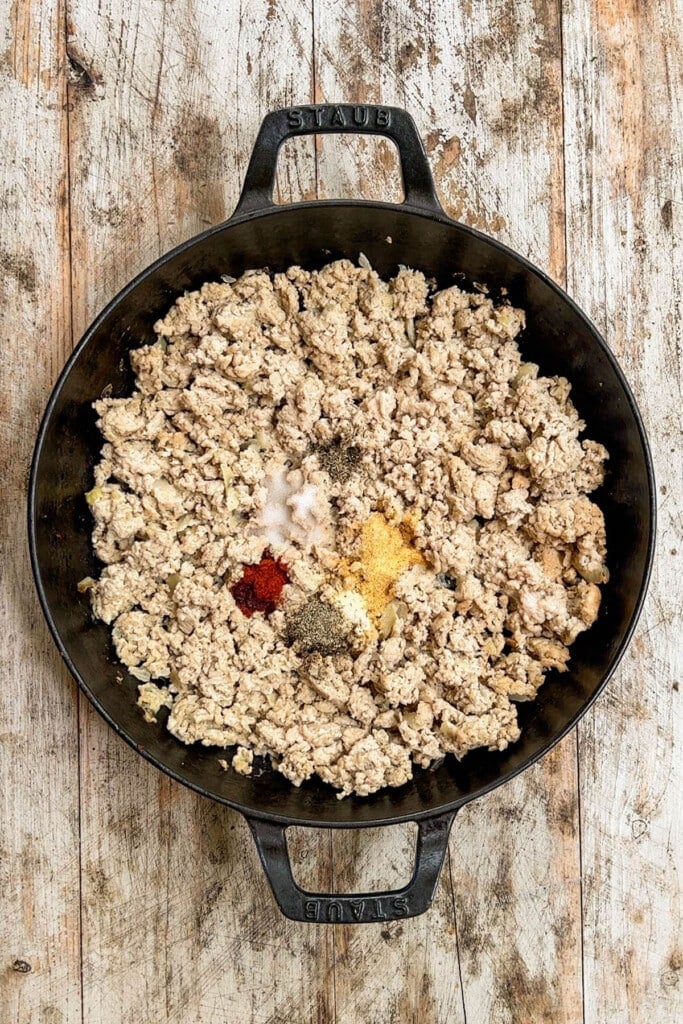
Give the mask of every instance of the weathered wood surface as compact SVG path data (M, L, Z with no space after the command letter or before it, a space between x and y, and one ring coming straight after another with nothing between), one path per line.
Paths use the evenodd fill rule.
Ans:
M332 933L289 923L275 909L244 820L165 779L119 742L82 698L81 777L84 1020L137 1024L162 1018L194 1024L212 1024L217 1020L292 1021L300 1008L306 1019L332 1016ZM102 305L140 268L182 239L227 216L234 206L257 125L269 108L293 102L302 89L308 96L312 82L310 13L289 30L266 3L249 7L254 20L223 19L216 25L193 4L112 3L105 18L87 1L70 6L70 52L94 86L75 80L70 89L71 227L73 259L81 270L73 277L75 338ZM307 864L321 872L320 885L330 885L329 839L323 833L305 833L296 850L308 852ZM292 154L281 181L283 195L313 173L312 144Z
M683 915L680 884L683 820L682 588L681 583L683 474L681 405L683 150L681 144L682 9L676 2L616 4L575 0L567 5L564 24L566 164L569 289L610 339L639 401L653 447L659 506L658 558L642 623L620 669L603 698L579 727L579 758L582 823L585 1019L596 1024L629 1024L634 1020L668 1024L683 1019Z
M68 225L66 93L64 72L64 11L61 3L0 8L0 207L3 227L0 236L0 334L3 354L0 393L0 478L2 490L0 527L0 857L0 1021L21 1024L38 1021L72 1024L81 1020L79 868L78 717L76 689L54 651L33 590L25 538L25 491L32 446L49 390L70 349L70 306Z
M6 376L2 387L3 529L3 680L0 702L0 1024L120 1024L167 1020L180 1024L346 1022L672 1024L683 1018L683 943L676 852L681 850L680 579L680 408L681 54L675 2L486 2L281 0L225 5L215 0L113 0L102 6L79 0L3 4L2 108L3 234L0 243ZM526 775L459 814L434 907L425 917L396 924L318 928L286 922L275 908L243 820L163 778L113 736L72 686L52 649L33 594L22 535L26 469L38 417L69 347L103 303L154 256L231 212L261 116L274 105L339 99L405 104L424 136L443 202L455 216L493 233L551 271L602 326L633 383L654 442L661 502L660 560L643 623L617 678L578 732ZM386 142L327 137L288 144L280 157L279 200L336 195L401 198L396 157ZM413 864L411 827L346 834L297 830L292 843L297 876L305 884L346 890L399 884Z
M549 1019L562 1024L581 1021L581 953L576 745L572 737L550 758L512 784L461 812L454 826L449 869L442 875L440 891L454 887L455 922L450 904L439 902L430 915L387 928L343 929L347 940L335 950L336 1001L340 1020L361 1019L368 1006L375 1020L402 1020L398 1008L404 1006L405 1020L482 1022ZM403 105L413 112L427 147L444 204L451 213L502 238L564 280L561 49L559 18L554 5L516 4L513 23L510 6L489 1L458 12L457 5L419 2L396 8L401 17L387 18L383 6L317 0L316 10L316 100L331 101L340 96ZM317 141L320 195L368 195L368 188L398 197L397 163L386 142L372 148L363 140L349 148L348 139L325 136ZM387 850L380 838L368 852L364 833L333 836L335 877L356 888L369 873L381 881ZM386 980L380 989L362 964L377 960L386 965ZM409 948L414 949L410 972L402 969ZM433 985L439 963L441 984ZM382 938L400 930L399 939Z

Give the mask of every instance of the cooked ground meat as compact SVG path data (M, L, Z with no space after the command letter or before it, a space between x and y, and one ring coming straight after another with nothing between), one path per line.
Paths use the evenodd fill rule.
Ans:
M156 327L158 342L130 353L138 384L132 397L95 402L105 442L89 500L95 520L93 545L105 568L90 589L95 614L110 625L119 659L141 680L140 702L148 717L170 704L168 728L182 742L237 748L231 766L248 775L254 755L269 755L277 769L296 785L315 774L344 794L365 794L410 780L414 762L425 767L449 752L460 758L473 748L502 749L519 737L516 702L533 699L548 669L565 671L571 642L595 620L606 575L604 516L586 495L602 483L606 449L580 436L584 426L570 400L568 380L539 376L537 365L523 362L516 338L524 324L524 312L453 286L432 295L424 275L404 268L387 283L372 270L341 259L313 273L294 266L281 275L257 271L183 295ZM265 555L287 567L287 580L275 609L244 614L236 602L236 582Z

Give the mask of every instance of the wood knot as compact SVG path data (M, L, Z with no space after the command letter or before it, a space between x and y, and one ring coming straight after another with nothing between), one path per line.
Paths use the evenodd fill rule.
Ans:
M69 75L68 79L69 85L93 99L97 97L97 87L102 85L102 77L92 66L86 57L78 52L74 45L69 45L66 50L66 54L69 66Z
M649 827L648 822L640 818L632 819L631 826L632 838L637 839L647 832Z

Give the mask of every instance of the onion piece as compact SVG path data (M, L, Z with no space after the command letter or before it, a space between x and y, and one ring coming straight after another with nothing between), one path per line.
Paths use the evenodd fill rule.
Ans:
M416 335L415 320L413 317L405 318L405 329L407 337L411 344L414 345L416 341Z
M104 493L103 489L99 486L95 486L94 488L85 494L85 498L87 503L90 507L94 506L98 500L99 500L103 497Z
M151 675L149 671L145 669L137 667L130 667L129 670L130 674L135 678L143 682L149 682L151 679Z

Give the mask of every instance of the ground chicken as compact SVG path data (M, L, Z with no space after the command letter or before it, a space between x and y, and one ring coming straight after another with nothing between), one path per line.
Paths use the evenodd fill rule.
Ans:
M516 339L524 324L524 312L454 286L433 294L423 274L403 268L387 283L367 266L340 260L313 272L294 267L276 276L258 270L183 295L156 325L157 343L131 352L137 390L128 398L101 398L95 405L105 443L88 499L94 517L93 546L104 565L98 581L87 580L94 614L111 626L117 655L139 681L139 703L148 720L168 711L167 726L180 741L234 749L222 767L251 775L255 756L266 756L296 786L315 774L347 796L407 783L414 769L483 746L499 751L519 739L516 702L533 699L548 670L566 671L571 642L598 617L601 584L607 580L605 520L588 495L602 483L607 452L599 443L579 437L584 426L572 404L567 380L540 376L537 365L524 362ZM287 580L276 608L247 614L235 596L245 565L255 565L267 551L287 566ZM393 539L371 557L402 560L368 581L367 547L374 535ZM315 623L328 622L335 633L316 644Z

